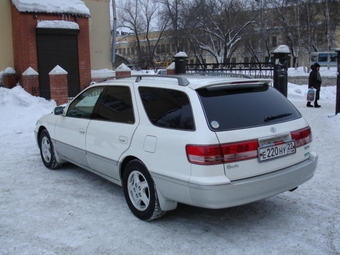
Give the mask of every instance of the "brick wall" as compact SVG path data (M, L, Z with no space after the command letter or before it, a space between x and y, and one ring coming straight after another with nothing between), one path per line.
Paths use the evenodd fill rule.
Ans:
M12 87L16 86L17 81L17 77L16 74L6 74L2 76L2 82L4 87L7 88L14 88Z
M78 37L78 51L79 65L80 91L90 84L91 80L90 46L89 33L89 18L77 17L77 19L70 15L52 14L48 14L20 13L13 4L11 7L12 21L14 68L17 73L20 84L24 82L21 74L29 67L31 67L39 73L38 66L37 46L36 39L36 28L38 20L65 20L65 17L71 21L78 23L80 31Z
M130 76L131 76L131 71L117 71L117 69L115 73L117 77Z
M34 96L40 96L40 92L38 87L39 81L39 76L37 75L23 75L22 78L22 86L26 91Z
M90 86L89 85L91 81L91 73L90 52L90 48L89 27L89 20L86 18L81 18L83 19L79 19L77 23L79 24L80 30L78 37L78 46L79 66L80 86L80 90L82 90L88 86Z
M34 19L32 13L24 13L20 14L16 8L12 5L11 9L12 13L12 24L13 44L14 64L14 68L17 72L20 83L21 83L21 75L29 66L36 70L38 69L37 54L36 38L35 33L35 29L37 25L37 19Z
M51 98L55 100L57 105L59 105L64 104L68 102L68 97L67 78L67 74L50 74L50 88Z

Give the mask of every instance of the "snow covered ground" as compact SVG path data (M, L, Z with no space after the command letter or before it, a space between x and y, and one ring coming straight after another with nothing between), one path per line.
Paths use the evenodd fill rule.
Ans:
M121 188L93 174L69 164L60 170L53 171L46 169L41 161L38 148L34 140L33 131L36 121L41 115L51 112L55 105L54 101L49 101L29 95L19 86L9 90L0 87L0 255L8 255L99 254L193 254L197 255L230 254L268 254L331 255L340 254L340 177L338 164L340 139L340 114L334 116L335 110L336 86L323 87L321 91L321 108L306 108L305 103L307 87L289 84L288 97L308 121L313 131L314 149L319 153L319 164L314 178L293 192L287 192L280 195L247 205L221 210L210 210L181 205L175 210L167 213L163 218L150 222L144 222L133 216L125 202Z

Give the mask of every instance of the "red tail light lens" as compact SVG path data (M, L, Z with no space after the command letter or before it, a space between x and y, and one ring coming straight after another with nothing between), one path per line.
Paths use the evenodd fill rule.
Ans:
M293 138L296 142L296 148L300 147L311 142L312 142L312 133L310 127L308 127L306 128L292 132L291 131L292 140Z
M237 161L250 159L258 157L257 156L257 150L259 146L258 141L256 140L252 140L250 141L246 141L234 143L227 144L223 144L222 146L222 150L224 157L224 163L227 163Z
M187 145L186 147L186 151L189 162L195 164L209 165L216 164L222 164L223 162L221 147L218 145L203 146L197 145Z
M258 144L257 140L250 140L252 141L247 141L227 144L202 146L200 145L187 145L186 148L187 155L189 162L194 164L209 165L227 163L236 161L245 160L257 157L257 152Z

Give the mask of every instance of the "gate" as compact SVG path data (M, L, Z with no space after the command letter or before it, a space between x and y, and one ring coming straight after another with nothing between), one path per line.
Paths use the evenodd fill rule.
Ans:
M56 65L58 65L68 72L67 78L68 86L68 96L76 96L80 91L79 69L78 52L78 46L77 35L80 30L68 29L59 29L37 28L37 45L38 61L39 79L40 95L47 99L51 98L50 94L49 73Z

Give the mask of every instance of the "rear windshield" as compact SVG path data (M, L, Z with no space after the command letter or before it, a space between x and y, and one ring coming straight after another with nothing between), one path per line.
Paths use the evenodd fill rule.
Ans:
M197 90L205 112L209 127L215 131L221 131L252 127L275 124L301 118L301 114L299 112L279 91L272 87L264 84L264 85L254 87L238 88L226 88L215 90L210 90L206 88Z

